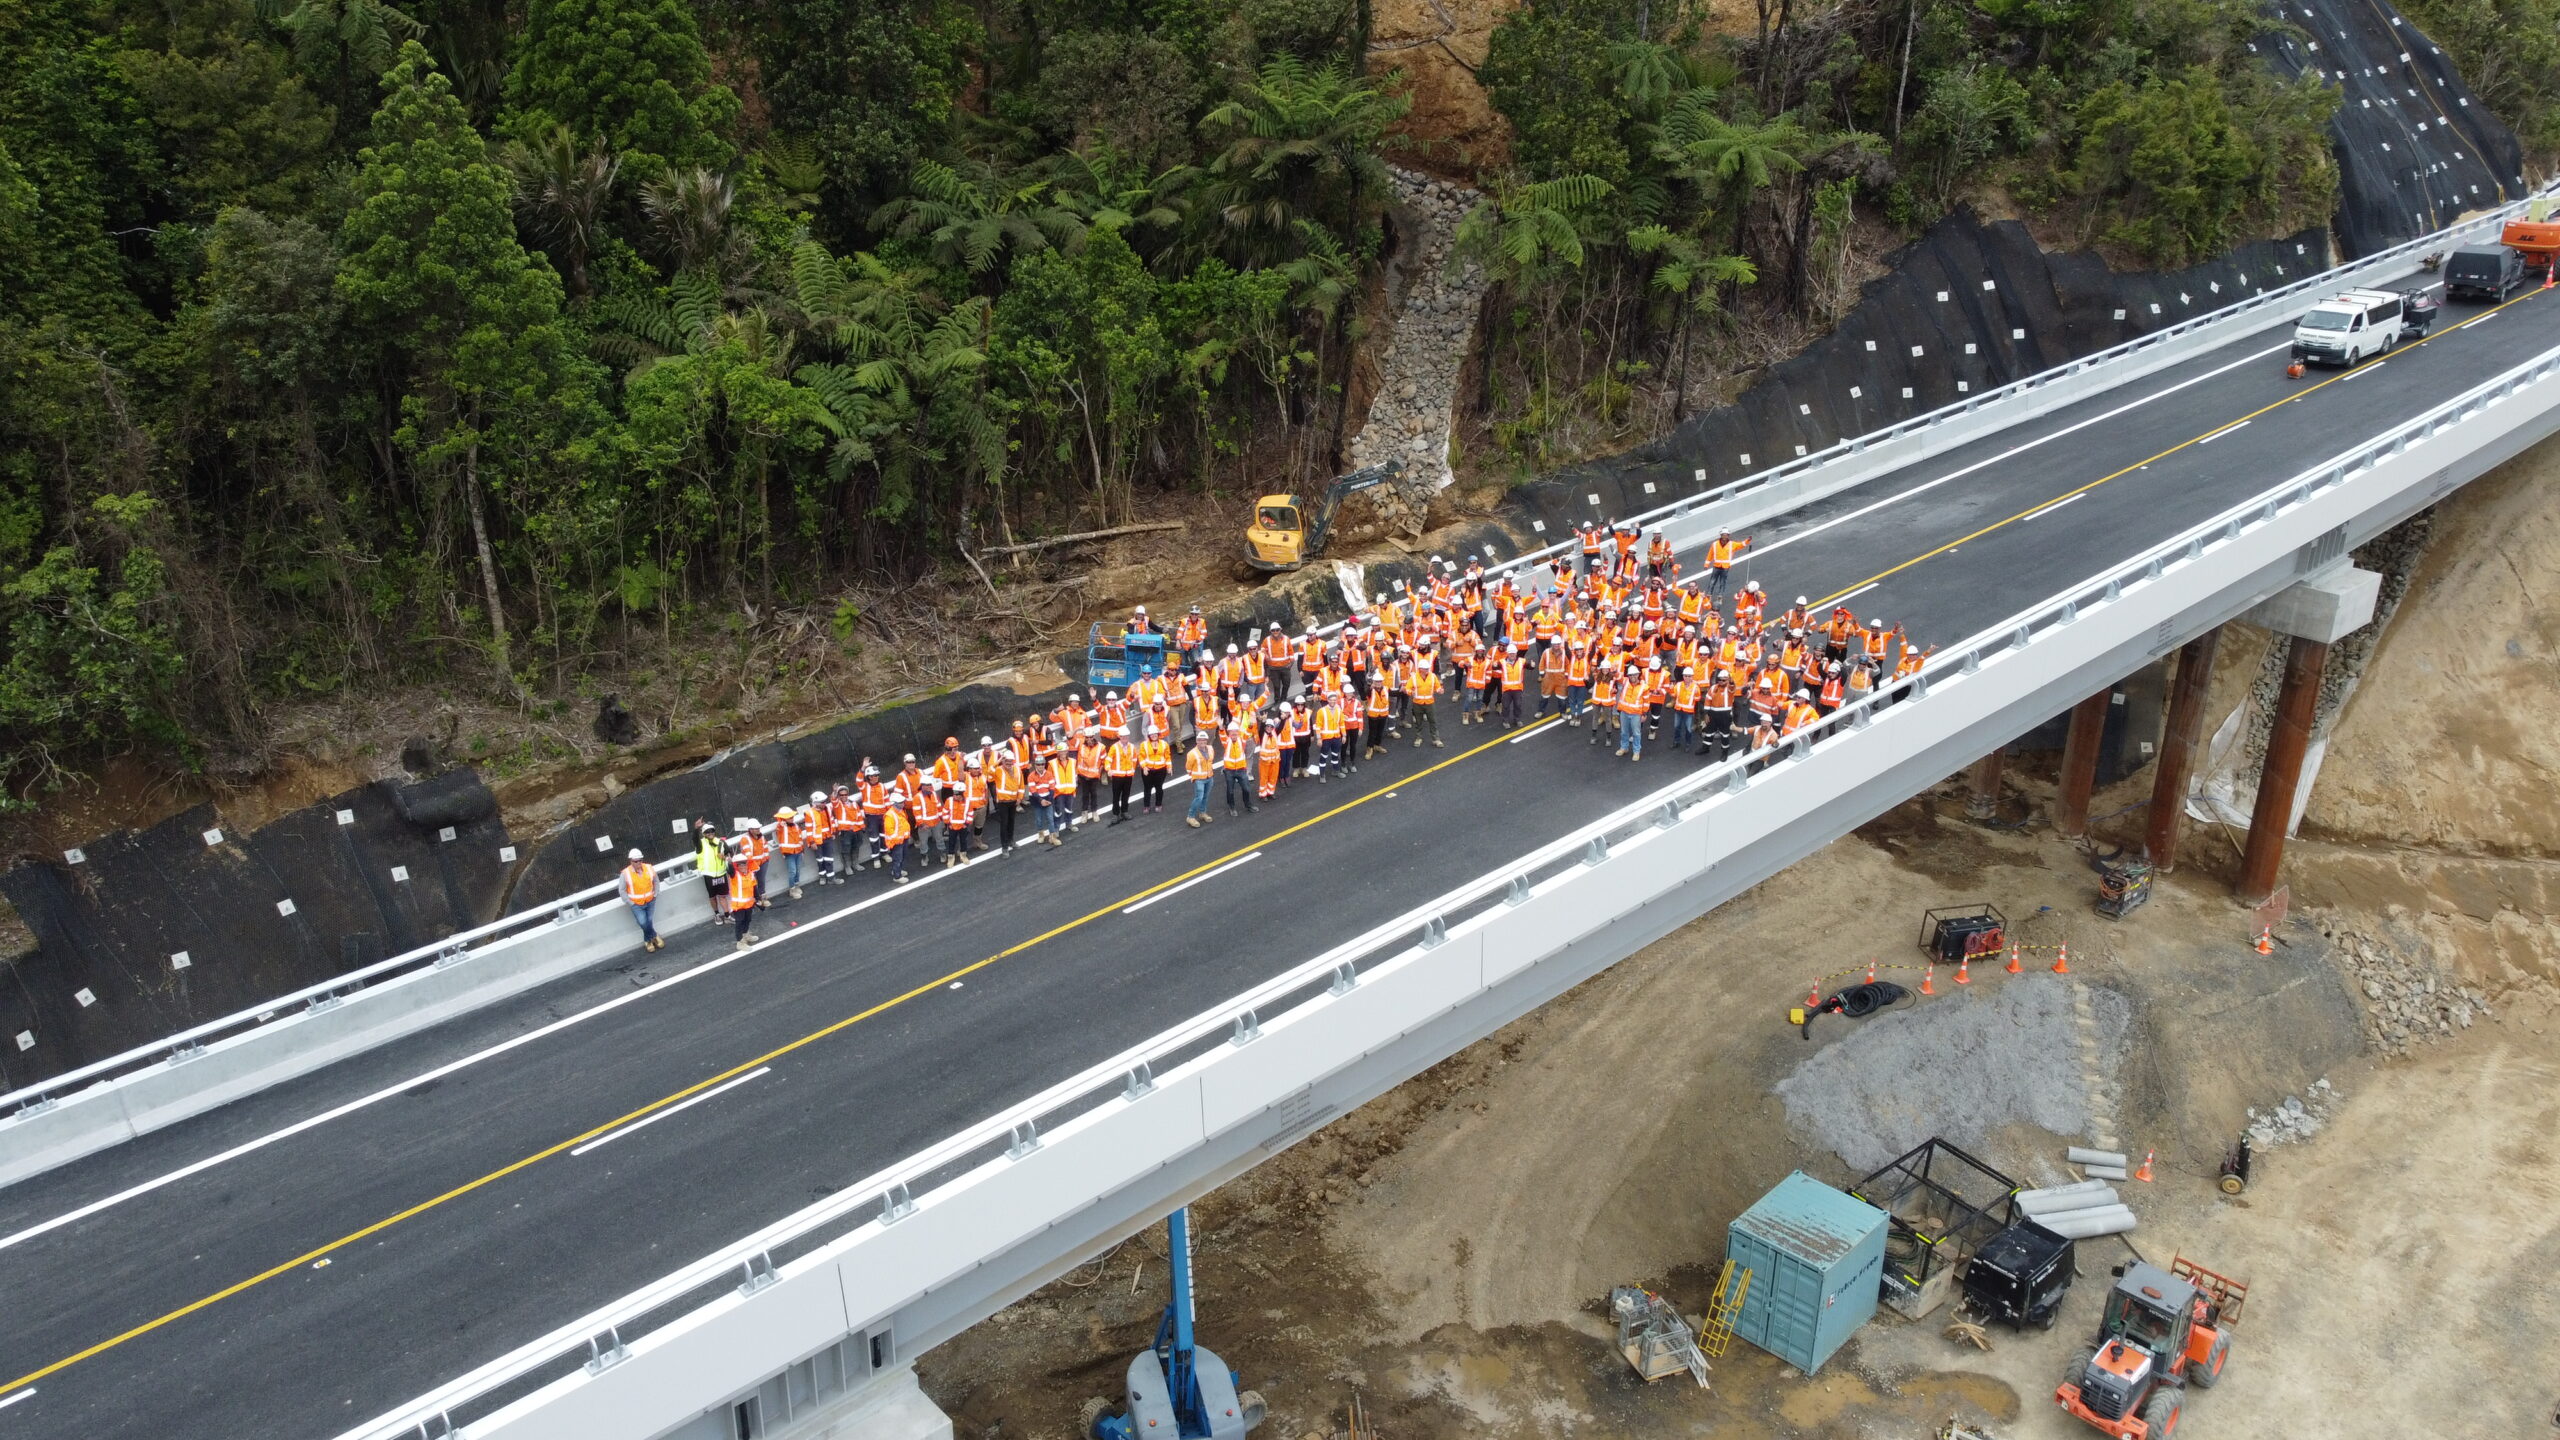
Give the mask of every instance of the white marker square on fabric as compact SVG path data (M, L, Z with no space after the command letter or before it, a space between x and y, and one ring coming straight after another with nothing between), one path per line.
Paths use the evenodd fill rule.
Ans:
M74 992L74 999L83 1009L93 1006L97 1003L97 999L92 990L84 987Z
M335 812L336 822L341 826L352 826L355 822L355 813L350 809L340 809Z
M398 883L406 882L409 878L409 872L406 866L393 866L390 871L390 876L393 882Z
M447 826L439 829L439 838L440 842L450 843L456 840L458 832L456 827Z
M518 853L517 847L511 846L500 847L498 857L501 863L512 863L516 860Z
M80 848L72 848L64 851L65 864L75 866L85 862L85 851Z
M205 845L209 848L221 845L224 838L223 833L218 827L204 832L202 837Z
M277 902L276 908L279 915L283 917L289 917L298 912L294 901L289 898Z
M17 1048L21 1051L31 1050L35 1044L35 1038L32 1032L20 1031L16 1037Z
M173 970L185 970L192 966L191 954L187 951L182 950L171 954L170 963Z
M595 849L600 853L609 853L613 844L611 836L598 836L595 841Z

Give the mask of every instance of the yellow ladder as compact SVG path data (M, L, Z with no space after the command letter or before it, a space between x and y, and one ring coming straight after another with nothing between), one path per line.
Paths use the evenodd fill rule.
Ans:
M1748 1268L1739 1268L1729 1257L1722 1265L1715 1297L1705 1316L1698 1339L1699 1348L1710 1358L1723 1358L1734 1336L1734 1321L1743 1307L1753 1275Z

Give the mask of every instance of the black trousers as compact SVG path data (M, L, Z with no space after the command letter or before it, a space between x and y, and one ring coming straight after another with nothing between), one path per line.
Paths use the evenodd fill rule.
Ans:
M1169 771L1160 769L1149 769L1141 772L1142 788L1142 802L1148 809L1160 810L1164 802L1164 791Z
M1110 780L1111 804L1114 817L1123 819L1127 817L1133 776L1111 776Z
M1015 827L1019 801L1001 800L994 803L993 809L997 825L999 849L1008 849L1013 846L1015 835Z

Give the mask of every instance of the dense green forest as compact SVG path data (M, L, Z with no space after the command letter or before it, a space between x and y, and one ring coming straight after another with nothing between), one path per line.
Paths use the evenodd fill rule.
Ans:
M1131 518L1165 490L1327 473L1340 457L1364 301L1389 238L1387 162L1435 163L1400 137L1401 77L1367 71L1362 0L0 0L0 804L137 746L188 764L217 747L254 755L263 708L358 687L431 681L546 705L575 690L634 629L678 642L739 611L932 572L969 547ZM2242 43L2275 22L2239 0L1762 0L1753 34L1710 36L1679 0L1533 0L1502 24L1481 76L1517 139L1461 240L1495 278L1481 391L1504 467L1553 461L1575 415L1619 409L1629 385L1670 386L1743 315L1826 317L1858 218L1915 232L1977 185L1998 184L2067 237L2165 265L2324 217L2333 193L2324 90L2272 80Z

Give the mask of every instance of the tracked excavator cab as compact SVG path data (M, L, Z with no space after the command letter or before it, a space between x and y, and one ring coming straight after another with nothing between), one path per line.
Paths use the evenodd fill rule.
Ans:
M1305 560L1305 531L1297 499L1293 494L1265 495L1256 501L1254 522L1246 531L1247 559L1255 568L1274 571L1298 568Z

